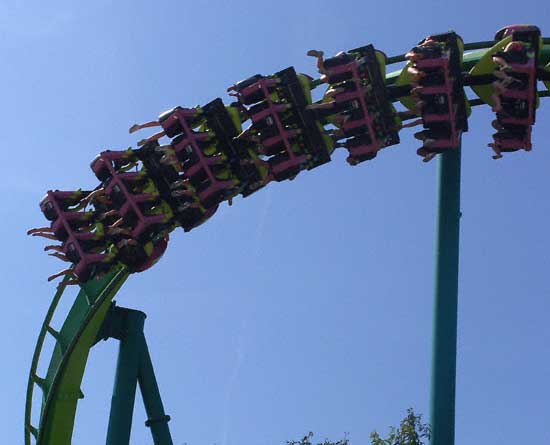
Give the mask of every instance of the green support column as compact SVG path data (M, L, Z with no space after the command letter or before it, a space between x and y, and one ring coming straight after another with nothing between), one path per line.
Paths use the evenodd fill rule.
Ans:
M142 312L117 308L124 312L123 333L120 343L109 421L106 445L129 445L136 391L138 379L138 371L142 354L143 340L143 328L146 315Z
M455 419L456 359L457 339L458 268L459 262L460 185L461 147L456 150L450 150L439 155L439 179L438 206L436 226L435 276L432 367L430 411L430 421L432 428L431 445L454 445Z
M155 445L173 445L173 443L169 429L168 424L170 417L165 413L148 348L146 342L144 335L143 337L143 344L139 374L139 385L148 419L145 424L150 428L153 439Z

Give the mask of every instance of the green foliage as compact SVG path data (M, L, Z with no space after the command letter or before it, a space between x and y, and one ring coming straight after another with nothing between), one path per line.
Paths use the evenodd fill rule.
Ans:
M390 426L388 435L386 439L381 438L379 434L375 431L371 433L371 445L425 445L424 439L429 441L431 434L430 425L422 423L422 416L415 414L412 408L407 409L407 415L401 422L399 428L391 427Z
M375 431L371 433L370 437L371 441L371 445L426 445L425 439L428 443L431 435L430 425L422 423L422 415L416 415L411 407L407 411L407 416L401 422L398 428L390 426L387 438L383 438ZM349 440L346 432L343 439L336 441L331 441L327 439L321 442L313 443L312 440L314 433L310 432L301 439L296 441L287 441L287 445L349 445Z
M301 439L297 441L287 441L287 445L314 445L311 441L312 437L314 436L313 432L309 432L308 434ZM349 445L349 440L347 437L347 433L345 433L344 438L340 440L336 441L331 441L326 439L322 442L315 443L315 445Z

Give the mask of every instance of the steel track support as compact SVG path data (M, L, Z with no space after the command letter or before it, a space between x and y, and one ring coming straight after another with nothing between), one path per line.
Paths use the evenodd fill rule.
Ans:
M437 210L435 251L435 275L433 321L433 338L430 412L430 422L432 430L431 445L453 445L455 433L456 356L457 346L458 269L459 261L460 186L461 166L461 146L457 149L444 152L439 157L439 182Z
M103 339L114 338L120 341L116 372L107 434L106 445L129 445L131 432L137 384L139 384L148 419L145 423L151 430L155 445L173 445L168 425L170 418L165 413L143 330L146 315L139 311L113 306L101 330L99 337Z
M144 404L148 419L145 423L151 430L153 440L155 445L173 445L168 423L171 417L165 413L158 386L145 338L143 336L143 347L141 361L139 369L138 380Z

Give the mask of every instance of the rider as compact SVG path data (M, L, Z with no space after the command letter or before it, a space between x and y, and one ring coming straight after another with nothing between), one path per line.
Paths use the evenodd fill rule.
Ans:
M165 120L178 120L178 116L174 115L175 112L179 110L183 110L183 108L178 106L161 114L158 120L146 122L141 124L135 124L130 127L129 132L130 134L135 132L144 128L157 127L162 126ZM197 105L192 110L196 112L196 116L187 118L189 126L193 128L199 126L202 113L201 107ZM140 140L137 145L140 146L144 145L149 142L158 140L162 137L167 135L166 130L162 130L145 139Z

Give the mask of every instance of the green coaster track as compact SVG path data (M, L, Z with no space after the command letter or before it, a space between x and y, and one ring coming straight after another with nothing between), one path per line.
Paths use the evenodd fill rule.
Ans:
M52 319L67 288L67 278L58 286L41 328L35 349L29 374L25 408L24 429L25 445L71 445L77 406L79 400L84 397L81 390L81 386L90 350L97 341L100 330L115 296L129 276L125 269L119 269L98 280L92 280L80 286L80 290L61 328L57 330L52 327ZM497 42L487 41L465 44L463 65L464 71L469 71L476 66ZM55 344L45 376L39 376L37 372L38 364L42 354L45 340L47 336L53 337ZM550 60L550 39L544 38L539 62L548 67ZM402 69L386 74L386 81L388 85L396 83L403 70ZM388 65L405 62L404 54L388 58ZM34 392L38 388L43 393L39 407L34 402ZM472 106L486 104L481 98L469 101ZM539 91L539 97L549 97L549 91ZM39 421L34 425L32 421L33 415L39 415Z
M95 344L101 326L116 294L128 277L126 270L120 270L99 280L92 280L82 286L60 330L56 331L51 325L51 321L66 288L66 280L59 284L42 326L34 353L29 377L26 401L25 424L25 445L31 444L31 435L35 440L36 444L71 444L71 439L78 400L84 397L80 388L91 347ZM47 374L43 379L37 375L38 363L46 335L51 335L55 340L55 346L49 362ZM38 428L31 424L33 393L36 386L42 391L42 404L40 408L40 423Z

